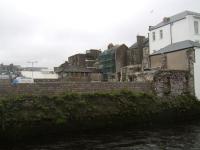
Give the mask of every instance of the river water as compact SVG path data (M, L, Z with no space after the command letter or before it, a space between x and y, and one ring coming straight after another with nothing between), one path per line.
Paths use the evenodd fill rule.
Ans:
M135 129L129 129L122 131L117 131L102 133L94 134L96 133L88 134L84 134L73 136L69 136L64 138L56 139L50 142L43 142L35 144L23 144L19 146L14 145L9 149L16 150L105 150L103 149L110 150L200 150L200 122L197 123L177 125L166 127L157 128Z

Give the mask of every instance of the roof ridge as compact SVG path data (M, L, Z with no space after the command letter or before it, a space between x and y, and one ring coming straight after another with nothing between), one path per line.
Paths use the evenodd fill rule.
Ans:
M168 17L170 18L181 15L181 14L188 15L194 15L195 14L200 15L200 13L194 12L189 10L185 10L185 11L180 12L174 15Z
M165 22L163 19L160 23L159 23L154 26L150 26L149 31L150 29L150 31L158 28L169 24L175 22L184 18L188 15L196 15L200 16L200 13L190 11L186 10L181 12L176 14L166 18L169 18L169 20Z

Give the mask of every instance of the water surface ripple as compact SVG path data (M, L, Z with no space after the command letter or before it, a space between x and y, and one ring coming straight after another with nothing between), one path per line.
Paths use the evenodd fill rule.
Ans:
M11 149L14 150L60 150L105 150L103 149L110 150L200 150L200 121L199 123L195 123L187 125L179 125L168 127L157 128L151 129L134 129L123 131L115 131L104 134L85 134L73 136L66 137L61 139L55 139L54 142L50 142L46 141L45 143L29 144L22 144L21 146L13 145Z

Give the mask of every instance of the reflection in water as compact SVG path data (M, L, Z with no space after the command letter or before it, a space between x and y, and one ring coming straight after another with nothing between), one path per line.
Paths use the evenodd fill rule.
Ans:
M14 146L13 150L19 150L23 149L30 150L68 150L77 150L94 149L99 150L103 149L112 150L184 150L200 150L200 123L194 123L196 124L184 125L179 125L171 127L158 129L158 128L154 129L134 130L134 129L126 131L117 132L104 134L96 134L82 135L74 137L69 137L55 140L55 142L50 142L46 144L24 145L19 147L20 146Z

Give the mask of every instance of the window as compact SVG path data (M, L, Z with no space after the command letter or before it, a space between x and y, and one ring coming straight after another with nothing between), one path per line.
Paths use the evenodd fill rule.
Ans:
M163 30L160 30L160 39L163 39Z
M156 40L155 33L154 31L152 34L153 38L153 42L154 41Z
M199 25L198 21L194 21L194 30L195 34L199 34Z

